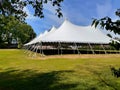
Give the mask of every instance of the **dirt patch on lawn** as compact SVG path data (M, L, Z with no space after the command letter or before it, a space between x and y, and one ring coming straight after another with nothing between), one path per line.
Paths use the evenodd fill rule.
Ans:
M69 54L65 55L51 55L47 56L43 55L44 56L39 56L35 57L35 59L39 59L43 60L48 59L61 58L75 59L80 58L114 58L115 57L120 58L120 54L93 54L95 55L91 54L79 54L81 55L75 54Z

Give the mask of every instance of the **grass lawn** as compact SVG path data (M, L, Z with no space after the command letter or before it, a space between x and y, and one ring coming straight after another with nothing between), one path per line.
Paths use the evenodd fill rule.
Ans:
M36 58L29 57L25 54L23 50L9 49L0 49L0 90L120 90L120 78L117 78L113 76L110 70L110 65L115 67L118 68L120 67L120 54L110 54L104 55L106 54L100 55L101 54L95 55L64 55L60 56L56 55L57 56L52 56L38 57L38 54Z

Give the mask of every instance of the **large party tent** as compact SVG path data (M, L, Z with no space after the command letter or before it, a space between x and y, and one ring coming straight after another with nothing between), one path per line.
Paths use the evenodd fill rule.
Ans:
M84 45L88 45L90 50L91 50L92 53L95 53L92 47L92 45L100 45L105 52L106 53L105 49L104 49L103 45L108 45L111 41L112 39L104 34L98 29L90 26L81 26L75 25L70 22L67 20L65 20L61 26L57 29L53 28L45 35L41 36L43 37L37 38L34 42L34 44L37 43L36 48L37 46L36 52L38 48L42 53L44 51L42 50L46 48L42 48L44 46L48 46L52 45L52 48L56 49L58 52L59 54L60 50L62 54L63 51L63 46L67 46L73 48L75 47L78 53L79 53L79 48L78 46ZM64 49L66 49L65 47Z
M95 27L87 26L78 26L73 24L67 20L66 19L63 23L56 31L49 35L47 35L40 41L43 42L59 42L63 43L61 42L70 43L88 43L103 44L109 44L111 39L112 38L110 38L102 33L100 30L93 28Z

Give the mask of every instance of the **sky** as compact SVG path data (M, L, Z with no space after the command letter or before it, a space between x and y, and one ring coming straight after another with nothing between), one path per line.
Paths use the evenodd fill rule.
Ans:
M26 19L26 22L30 25L31 25L34 30L38 36L41 32L42 34L45 30L49 30L52 26L55 26L57 28L62 24L65 19L66 19L73 23L74 24L78 25L83 26L91 25L93 19L91 18L95 18L99 19L104 17L107 16L111 17L114 20L118 20L116 19L120 18L115 15L115 11L119 8L120 8L120 0L65 0L61 3L63 16L62 18L58 18L56 14L55 16L55 8L57 7L54 7L49 3L45 5L44 6L44 11L43 9L44 15L45 17L41 19L37 17L34 17L33 14L33 9L30 7L29 6L23 9L25 10L28 15ZM109 32L103 31L104 33L108 33Z

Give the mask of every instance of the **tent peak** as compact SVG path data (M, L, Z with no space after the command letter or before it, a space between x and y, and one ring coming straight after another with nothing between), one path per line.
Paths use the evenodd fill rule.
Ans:
M57 28L53 25L51 29L55 29Z
M52 29L51 27L50 32L55 30L58 29L54 26L52 26Z
M65 19L63 23L63 25L67 24L74 25L67 19Z

